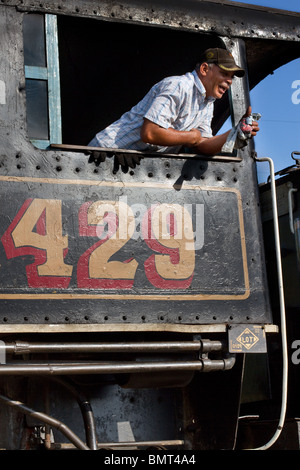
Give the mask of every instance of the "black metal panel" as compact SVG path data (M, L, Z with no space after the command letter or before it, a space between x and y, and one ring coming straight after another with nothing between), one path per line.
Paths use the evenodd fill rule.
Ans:
M253 224L248 215L245 221L242 196L239 188L228 181L233 164L213 163L216 172L206 171L208 183L202 185L193 176L199 177L199 163L172 162L174 174L186 167L184 178L194 180L186 184L179 180L167 183L159 177L166 164L165 159L146 159L142 161L140 172L152 166L155 173L146 181L120 172L108 181L109 172L106 170L106 181L91 179L58 179L42 177L1 177L1 197L7 201L1 212L1 301L3 305L2 322L90 322L94 323L121 322L147 323L160 322L201 324L226 322L269 321L260 264L252 262L255 254L247 251L254 246L250 229ZM165 225L163 232L158 227L159 213ZM100 219L101 210L103 217L108 210L112 218ZM115 232L117 218L120 231ZM114 231L109 235L106 229Z
M259 221L255 165L251 157L252 146L239 153L239 160L230 162L204 161L163 158L144 158L136 169L116 168L112 159L98 166L84 154L65 151L44 151L34 148L28 139L26 128L26 98L22 84L24 77L22 46L22 13L9 7L6 16L0 17L3 42L0 47L10 52L1 65L2 78L6 85L5 102L0 108L3 125L1 132L1 196L7 203L1 206L1 247L1 323L71 323L75 324L140 323L217 324L230 322L243 323L272 323L265 286L264 264ZM196 248L192 262L186 250L182 250L192 267L185 269L182 259L168 253L166 247L174 254L177 250L163 242L158 249L140 238L128 240L121 249L115 245L114 251L116 258L107 258L108 262L117 261L121 267L137 264L133 277L117 286L110 283L98 284L99 275L94 276L93 283L78 284L78 264L83 263L82 257L99 239L91 234L91 227L80 227L79 214L86 220L88 207L101 201L118 201L126 197L128 208L139 203L148 211L154 204L191 206L193 211L193 231L196 230L196 207L204 208L203 246ZM161 285L151 283L145 272L145 262L154 256L157 263L162 255L171 274L163 274L159 267L157 277ZM58 250L56 269L49 274L42 267L31 265L41 254L56 258L49 250L49 239ZM234 117L242 116L248 96L246 82L240 90L239 84L234 90ZM12 233L17 223L21 223L21 239L16 246ZM25 215L30 207L37 209L31 213L31 225L24 226ZM26 269L30 264L36 274L34 281L28 283L28 273ZM50 284L40 284L41 277L50 278ZM14 53L8 46L13 40L17 46ZM115 270L113 281L123 279ZM90 267L86 260L85 270ZM215 35L216 42L221 40Z

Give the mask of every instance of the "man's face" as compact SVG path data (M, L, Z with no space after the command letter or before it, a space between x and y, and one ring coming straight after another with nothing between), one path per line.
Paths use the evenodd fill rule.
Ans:
M212 97L216 99L220 99L224 95L231 85L234 77L234 72L228 72L222 69L218 65L214 64L209 66L206 64L208 67L203 67L201 74L200 78L202 81L206 90L206 97ZM202 66L206 65L202 64Z

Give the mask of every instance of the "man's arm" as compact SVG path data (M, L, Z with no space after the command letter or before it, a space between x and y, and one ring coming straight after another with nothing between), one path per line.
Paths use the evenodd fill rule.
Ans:
M199 154L210 155L214 155L220 152L223 146L226 141L230 131L227 131L226 133L214 136L210 138L202 138L201 142L193 148L194 151Z
M154 123L146 119L145 118L141 131L141 138L143 142L161 146L176 146L180 145L192 148L193 152L211 155L218 153L221 149L227 138L229 131L224 134L212 137L213 138L203 138L200 131L196 129L193 129L189 131L179 131L172 128L165 129Z
M176 130L170 127L168 129L160 127L160 126L145 118L143 125L141 129L141 138L144 143L149 143L154 145L165 146L176 146L180 145L189 147L193 147L198 145L202 140L201 132L197 129L193 129L189 131L182 131Z
M165 129L145 118L141 131L141 138L143 142L161 146L176 146L180 145L190 147L195 153L207 155L214 155L220 152L230 132L230 130L222 134L207 138L202 137L200 131L196 129L193 129L189 131L179 131L172 128ZM255 136L259 130L258 124L255 120L252 124L252 128L251 137ZM250 106L243 117L250 116L252 110Z
M193 150L200 154L211 155L216 154L220 152L224 144L225 143L230 132L230 130L225 133L209 138L202 138L202 141L196 146L195 146ZM258 122L254 121L253 120L252 126L251 137L257 136L256 135L259 130ZM244 118L250 116L252 112L252 108L249 106L246 112L243 117Z

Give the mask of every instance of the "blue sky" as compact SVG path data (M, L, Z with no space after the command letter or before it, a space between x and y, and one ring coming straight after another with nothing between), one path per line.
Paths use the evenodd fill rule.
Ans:
M300 151L300 58L274 71L274 74L268 76L251 91L251 102L253 111L258 112L262 115L260 122L260 131L255 138L255 147L259 157L267 156L273 159L276 171L291 165L295 162L291 159L291 151ZM266 6L298 12L300 12L300 0L239 0L239 3ZM259 182L264 182L268 176L269 172L267 163L258 163L258 176Z

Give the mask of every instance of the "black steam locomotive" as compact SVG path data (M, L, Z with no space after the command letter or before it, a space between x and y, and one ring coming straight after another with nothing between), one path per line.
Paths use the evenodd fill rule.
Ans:
M181 74L193 69L200 51L210 47L226 47L247 71L245 77L234 81L229 94L214 104L213 134L217 133L228 118L235 126L250 103L249 90L276 68L300 56L300 14L222 1L100 1L92 0L65 1L5 0L0 3L1 62L0 67L0 189L1 193L0 294L0 448L5 449L171 449L182 450L299 447L296 418L299 410L297 369L298 299L298 224L290 234L286 213L296 216L298 193L288 193L295 211L279 212L288 241L280 245L275 187L299 189L298 164L281 179L275 181L270 163L270 181L259 188L255 169L260 162L252 141L242 149L211 156L189 154L154 154L120 149L106 149L99 160L92 159L87 144L96 132L112 122L144 96L151 86L166 76ZM285 304L283 284L293 293L290 303ZM294 352L293 373L288 378L291 346ZM290 281L290 268L295 271Z

